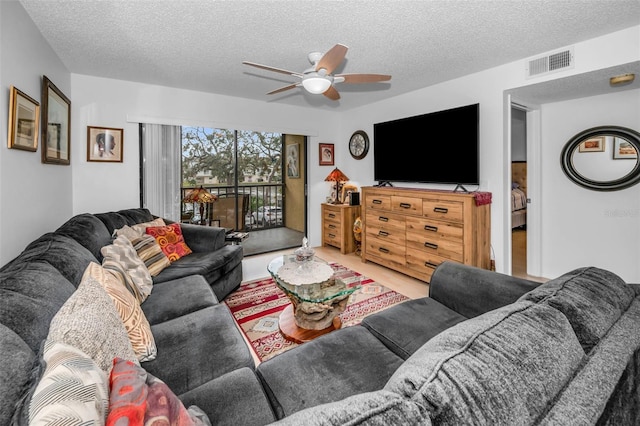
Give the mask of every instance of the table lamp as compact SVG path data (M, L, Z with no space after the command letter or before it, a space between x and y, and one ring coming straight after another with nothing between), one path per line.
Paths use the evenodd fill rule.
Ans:
M201 186L198 188L193 189L188 192L183 200L184 202L199 203L200 225L205 225L206 223L204 217L204 204L214 202L219 198L216 195L212 194L206 189Z
M336 167L325 179L325 181L336 182L336 196L334 200L334 204L339 204L339 191L341 184L342 184L350 179Z

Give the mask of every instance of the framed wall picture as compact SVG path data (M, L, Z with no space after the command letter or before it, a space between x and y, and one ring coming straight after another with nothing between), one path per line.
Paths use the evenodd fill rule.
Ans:
M286 146L286 158L287 178L300 178L299 165L299 143L294 143Z
M633 145L625 139L617 137L614 137L613 144L613 159L617 160L620 159L638 159L638 153Z
M605 148L605 136L599 136L597 137L593 137L586 140L580 143L579 148L579 152L604 152Z
M97 127L87 126L87 161L94 162L123 162L123 129L119 128Z
M38 102L13 86L10 86L9 114L8 139L8 147L35 152L37 150L39 133L39 120L40 106Z
M70 133L71 101L45 76L43 76L42 95L42 162L51 164L70 165Z
M334 166L334 144L326 143L319 143L319 165L327 165Z

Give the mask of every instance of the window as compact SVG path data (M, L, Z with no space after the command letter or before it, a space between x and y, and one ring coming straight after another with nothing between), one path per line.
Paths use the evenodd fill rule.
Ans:
M207 220L220 220L221 226L237 229L249 229L284 226L283 210L283 138L281 133L243 131L186 126L182 128L182 197L191 188L202 186L220 197L218 201L209 206L205 214ZM183 220L200 221L199 211L188 204L182 205ZM259 214L266 209L270 211L271 215Z

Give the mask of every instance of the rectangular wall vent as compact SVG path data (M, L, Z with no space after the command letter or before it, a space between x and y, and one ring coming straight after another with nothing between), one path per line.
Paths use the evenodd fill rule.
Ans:
M555 52L536 58L527 60L526 65L526 77L529 78L536 77L563 70L574 68L574 61L573 46L571 48Z

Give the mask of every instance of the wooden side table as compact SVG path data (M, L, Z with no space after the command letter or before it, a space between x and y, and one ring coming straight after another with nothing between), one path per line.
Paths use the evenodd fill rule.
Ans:
M360 215L360 205L353 206L341 204L334 204L322 203L322 240L323 246L333 246L339 248L342 254L353 253L356 248L356 244L353 232L353 227L355 219Z

